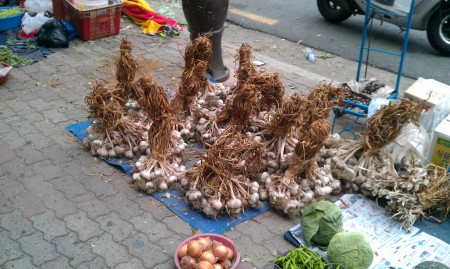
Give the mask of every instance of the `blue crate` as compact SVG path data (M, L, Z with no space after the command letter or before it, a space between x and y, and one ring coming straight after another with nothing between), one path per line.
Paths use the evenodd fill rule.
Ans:
M24 14L24 12L21 13L23 14L18 14L13 16L4 18L0 18L0 32L5 31L12 29L14 29L20 27L22 22L22 18ZM9 9L13 8L11 7L0 7L0 10Z

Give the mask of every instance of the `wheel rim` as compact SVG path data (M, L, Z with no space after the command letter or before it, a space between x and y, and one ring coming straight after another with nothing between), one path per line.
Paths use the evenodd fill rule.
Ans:
M439 27L439 34L442 40L446 43L450 45L450 13L443 18Z
M341 6L338 5L334 2L336 1L330 0L332 1L328 1L328 7L334 10L338 10L342 9Z

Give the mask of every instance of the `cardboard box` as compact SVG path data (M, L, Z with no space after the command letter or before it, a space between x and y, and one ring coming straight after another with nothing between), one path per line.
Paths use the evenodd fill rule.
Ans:
M405 92L404 97L414 100L424 101L424 104L429 107L432 107L441 102L443 99L450 98L450 86L435 80L431 79L426 79L419 77Z
M434 164L442 167L449 168L450 162L450 115L445 119L435 128L432 141L430 155L430 159L429 157L430 162Z

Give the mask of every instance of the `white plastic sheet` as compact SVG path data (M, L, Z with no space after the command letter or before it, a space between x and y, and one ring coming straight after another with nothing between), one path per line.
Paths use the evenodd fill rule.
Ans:
M26 0L24 6L25 4L25 8L28 12L35 13L44 13L47 11L54 13L53 12L53 5L52 0Z
M46 22L51 19L51 18L44 16L44 12L43 14L42 12L37 14L33 17L31 16L27 13L25 13L22 19L22 30L27 34L29 34L36 30L40 30L38 29Z

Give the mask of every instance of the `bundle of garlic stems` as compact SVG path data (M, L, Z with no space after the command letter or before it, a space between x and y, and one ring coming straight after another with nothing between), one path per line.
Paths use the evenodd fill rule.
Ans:
M387 145L395 140L400 133L402 128L410 122L418 122L420 118L421 110L419 103L405 99L404 98L399 104L391 103L381 108L367 121L367 128L363 131L364 138L362 142L350 140L339 139L335 141L330 141L321 155L321 162L330 164L334 175L343 181L345 189L350 189L355 192L359 191L362 184L372 177L372 173L376 172L379 176L384 174L387 178L391 172L395 172L393 160L384 150Z
M306 113L302 113L300 122L299 129L309 128L310 124L317 120L323 119L327 119L332 109L336 107L345 97L346 92L344 88L334 86L330 84L322 84L311 90L311 91L306 97L303 103L304 105L302 109Z
M249 177L254 177L260 172L261 166L261 152L262 146L259 142L243 137L243 135L235 131L230 131L225 134L221 135L201 159L199 163L191 169L188 173L187 179L181 181L181 185L186 193L189 202L195 208L204 212L207 216L215 218L219 214L225 213L232 217L236 217L243 211L250 207L259 207L262 203L260 199L258 191L260 190L258 182L250 182Z
M120 47L119 57L116 62L116 70L117 88L120 89L119 94L120 98L126 102L121 104L123 107L129 99L136 100L140 99L142 96L141 90L138 86L134 80L138 66L137 62L131 53L132 49L132 45L126 35L122 40Z
M316 196L319 197L328 195L333 191L333 187L338 188L341 186L330 186L331 183L338 182L333 180L320 169L317 164L315 158L318 153L323 146L325 141L329 134L330 129L330 125L327 120L322 119L314 122L309 129L305 130L299 135L300 139L296 145L294 151L294 155L289 161L289 166L282 176L274 176L272 181L268 187L270 202L274 208L285 213L292 217L300 215L300 209L306 204L312 201Z
M238 94L247 84L247 80L257 75L256 67L252 64L251 46L245 43L243 43L239 49L235 57L235 61L238 65L236 72L237 84L233 94L228 97L224 106L221 112L217 115L216 122L220 124L226 124L230 120L230 116L232 112L233 106L234 96Z
M236 90L232 98L228 99L223 108L217 115L215 120L218 124L223 125L229 124L232 125L236 125L241 128L240 132L245 132L249 126L253 125L254 118L257 116L257 113L260 102L260 97L261 91L264 86L260 84L256 84L250 83L252 79L248 79L243 85L242 83L240 90ZM264 76L260 74L255 77ZM270 75L266 77L273 77Z
M308 129L315 120L327 119L331 110L337 103L340 98L341 89L330 85L320 85L311 91L309 95L303 98L296 94L290 96L280 104L281 107L273 109L267 114L258 113L258 119L253 119L252 124L262 130L255 135L261 136L265 142L268 150L267 159L268 165L276 174L283 173L287 166L287 163L293 155L293 151L299 139L298 133ZM281 169L281 171L276 170Z
M399 135L403 127L411 122L419 124L422 111L420 103L407 99L403 99L399 104L393 103L380 109L379 111L368 120L366 129L364 131L364 139L362 147L365 153L370 155L372 153L376 154L385 148L385 146L394 141Z
M285 90L281 79L281 75L278 73L263 73L253 76L249 77L245 83L253 85L259 93L258 107L258 111L268 111L273 108L277 108L281 106Z
M91 154L103 157L120 157L124 156L130 159L134 158L137 153L139 155L146 152L145 140L144 136L145 132L143 125L136 119L124 116L120 97L117 97L118 89L110 87L103 81L95 81L92 85L92 91L85 96L85 101L89 110L89 118L93 120L93 125L86 130L88 137L83 140L83 144L91 150ZM140 149L137 145L141 145Z
M392 218L399 220L402 227L408 230L412 227L417 219L424 218L432 218L440 222L444 221L447 218L450 211L450 177L445 168L439 167L432 164L425 168L419 167L409 167L406 172L400 175L392 174L390 178L378 177L373 178L372 194L386 198L388 202L384 209L387 213L392 214ZM440 220L429 214L440 211L442 220Z
M164 191L173 186L179 179L183 177L185 168L179 164L183 161L182 156L185 145L183 139L173 136L175 120L166 94L163 88L154 81L151 76L143 76L138 80L144 94L138 101L152 123L148 132L148 141L150 154L144 158L139 159L133 170L133 180L136 181L140 189L148 193L152 193L158 189ZM176 155L175 151L170 149L183 147Z
M212 53L211 42L208 36L204 35L196 38L187 45L184 58L185 62L185 66L178 89L174 97L171 101L171 106L175 115L182 113L190 114L191 106L196 99L199 92L207 87L209 82L206 75L210 58Z
M273 110L270 114L269 121L261 120L259 124L254 124L262 130L255 135L263 137L268 152L274 152L276 157L275 161L279 161L286 154L293 152L295 146L298 141L295 136L295 130L301 115L302 103L302 97L295 93L286 98L282 103L281 106Z
M257 73L256 68L252 62L252 49L250 45L245 43L244 42L238 50L238 52L235 57L235 64L237 61L238 65L238 69L236 71L237 82L237 86L236 89L239 90L244 83L250 78L256 75L257 75Z

